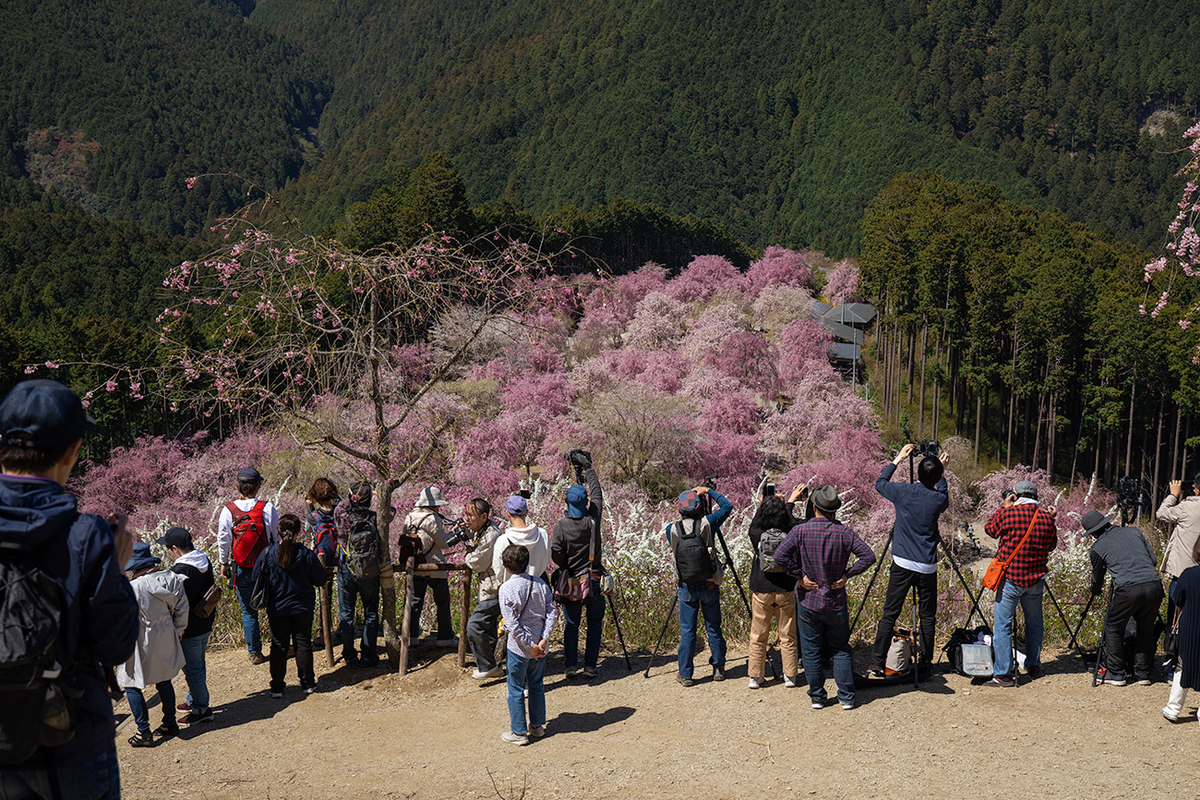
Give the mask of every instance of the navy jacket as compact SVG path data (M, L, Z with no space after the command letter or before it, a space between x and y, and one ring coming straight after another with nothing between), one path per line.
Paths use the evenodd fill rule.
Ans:
M946 480L943 476L932 490L919 483L891 483L890 480L897 468L895 464L887 463L875 483L876 490L893 503L895 511L893 550L894 556L925 564L937 563L937 547L940 541L938 522L940 516L948 507L949 500Z
M83 694L79 701L76 733L71 742L51 750L55 766L68 766L96 757L114 744L115 723L103 668L124 663L133 652L139 631L138 608L132 589L114 558L113 536L109 527L99 516L77 513L77 499L51 480L5 476L0 479L0 542L32 546L40 567L63 583L67 608L60 628L59 663L67 667L75 657L79 658L73 681ZM41 769L45 762L40 749L26 765L19 768Z
M260 554L253 571L253 580L257 582L260 571L267 570L270 587L270 596L267 609L268 616L287 616L314 612L315 606L314 589L325 582L327 573L314 552L301 543L295 542L293 561L286 570L278 564L278 544L271 544Z

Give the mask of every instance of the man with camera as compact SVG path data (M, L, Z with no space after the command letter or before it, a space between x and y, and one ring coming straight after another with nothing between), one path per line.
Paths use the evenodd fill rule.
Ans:
M1170 586L1174 585L1185 570L1200 563L1200 488L1200 473L1188 484L1178 480L1169 482L1169 492L1156 512L1156 519L1174 525L1159 570L1170 577ZM1175 606L1168 586L1168 624L1174 624Z
M466 634L477 665L472 677L477 681L504 676L504 669L496 662L497 628L501 610L498 597L500 583L493 569L494 545L503 533L490 517L491 507L487 500L475 497L465 505L462 522L472 535L464 561L479 577L478 601L467 625Z
M1055 522L1056 508L1043 509L1039 507L1037 486L1032 481L1022 480L1013 485L1013 493L985 523L985 533L998 541L997 559L1010 559L1003 579L996 590L994 612L995 620L993 677L985 686L1008 688L1016 686L1016 665L1012 661L1012 629L1018 602L1023 610L1025 623L1026 671L1032 679L1041 675L1040 653L1044 634L1042 601L1047 571L1047 558L1057 545L1058 537Z
M944 474L944 464L948 457L936 441L921 442L921 460L917 469L917 484L892 483L891 479L900 463L912 456L915 448L912 444L905 444L892 462L885 466L875 483L876 490L893 504L895 511L893 534L893 558L882 616L878 623L869 673L872 677L882 677L888 650L891 644L895 625L911 587L915 586L918 598L920 623L920 643L919 664L931 664L933 655L937 601L937 548L941 540L937 521L949 504L948 489Z
M713 681L724 681L726 644L722 633L719 585L723 577L724 567L714 547L720 526L732 511L733 507L730 501L710 486L698 486L680 494L677 502L681 520L666 524L664 532L672 552L672 562L677 582L681 639L678 652L678 674L676 680L686 688L693 685L698 615L703 613L708 638ZM717 508L705 516L706 497L716 502Z
M597 677L605 604L599 578L603 574L601 524L603 508L603 492L589 452L576 449L566 456L575 469L577 482L567 489L565 517L555 524L551 537L551 558L557 569L566 569L571 576L588 576L588 595L580 600L563 601L564 632L563 639L566 678L574 678L578 675L591 679ZM582 671L577 669L579 629L586 606L587 629Z
M1091 509L1080 519L1086 533L1095 537L1090 556L1092 567L1091 594L1098 595L1102 590L1106 571L1112 574L1113 589L1106 615L1103 635L1104 639L1105 684L1119 686L1126 685L1124 634L1130 618L1135 619L1136 631L1133 665L1138 684L1150 686L1152 662L1157 642L1157 633L1154 626L1163 596L1163 589L1152 550L1139 529L1132 527L1116 527L1111 524L1112 517Z

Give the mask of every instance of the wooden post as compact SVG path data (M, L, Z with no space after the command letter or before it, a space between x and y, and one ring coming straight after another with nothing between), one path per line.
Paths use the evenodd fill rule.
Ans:
M400 660L398 674L403 677L407 672L410 647L410 611L413 600L412 595L414 572L414 559L410 558L405 569L406 578L405 583L402 628L400 640Z
M471 569L463 570L463 595L460 622L460 631L458 647L458 664L460 668L465 668L466 664L467 636L467 629L471 608L471 594L472 574Z
M323 639L329 668L334 666L334 655L331 637L331 584L332 574L325 562L325 553L318 551L318 559L326 571L326 582L320 587L321 615L321 622Z

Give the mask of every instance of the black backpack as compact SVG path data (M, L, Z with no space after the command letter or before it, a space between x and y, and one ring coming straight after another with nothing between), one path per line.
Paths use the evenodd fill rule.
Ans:
M343 565L357 580L369 580L378 577L381 561L375 512L359 512L355 511L355 520L345 543Z
M8 543L0 543L0 765L16 765L27 761L40 746L54 747L68 742L75 734L74 701L80 694L67 688L62 667L56 662L57 648L65 608L64 591L60 582L38 566L31 549Z
M786 538L789 533L779 529L773 528L762 533L759 540L758 551L760 568L763 572L780 573L784 572L783 568L776 563L774 556L776 550Z
M709 546L705 541L701 533L707 523L703 520L694 520L690 532L686 532L683 519L678 524L675 549L676 565L680 584L686 584L707 581L714 577L714 568Z

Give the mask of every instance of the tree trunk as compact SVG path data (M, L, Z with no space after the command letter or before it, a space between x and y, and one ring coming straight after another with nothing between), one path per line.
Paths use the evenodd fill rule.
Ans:
M1165 392L1160 398L1160 405L1154 452L1154 459L1153 478L1151 490L1151 509L1157 509L1160 480L1161 455L1163 448L1163 433L1165 410Z
M1033 456L1029 463L1031 469L1036 469L1038 461L1038 456L1042 440L1042 428L1044 417L1044 406L1045 397L1044 393L1038 392L1038 406L1037 421L1035 430Z
M1127 436L1127 442L1125 460L1125 474L1132 474L1133 431L1134 407L1136 392L1136 363L1133 372L1133 379L1131 383L1129 413Z
M1170 466L1172 475L1168 476L1169 479L1182 478L1182 471L1176 472L1176 466L1179 462L1179 456L1181 439L1182 417L1182 407L1177 404L1175 408L1175 428Z
M926 317L923 321L921 345L921 381L919 397L919 422L918 426L920 430L925 430L925 407L927 355L927 344L928 322Z
M982 419L982 409L983 393L976 391L976 398L975 440L974 447L974 462L977 466L979 461Z
M1009 393L1009 397L1007 421L1006 469L1011 469L1011 462L1014 427L1015 405L1015 390L1010 388Z
M907 378L908 382L907 391L907 404L911 406L913 395L913 389L915 366L915 341L916 343L915 331L910 331L908 335L908 361Z

